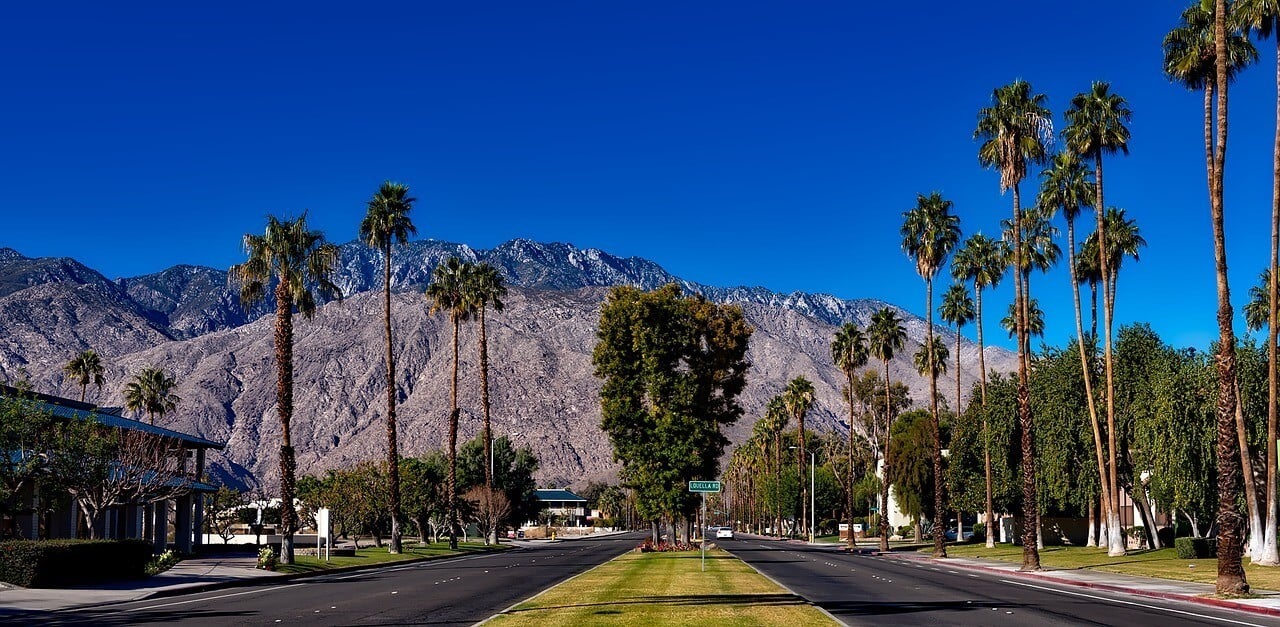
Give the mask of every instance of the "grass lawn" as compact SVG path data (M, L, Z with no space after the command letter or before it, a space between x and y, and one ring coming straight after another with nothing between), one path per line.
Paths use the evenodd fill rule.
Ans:
M1041 564L1047 568L1081 569L1086 568L1109 572L1211 584L1216 580L1216 559L1178 559L1173 548L1154 550L1135 550L1122 557L1108 557L1105 548L1069 547L1047 547L1040 551ZM949 556L983 558L1021 563L1023 547L999 544L993 549L987 549L983 543L961 545L948 545L947 549ZM1263 590L1280 590L1280 569L1251 566L1246 558L1246 575L1251 588Z
M508 549L507 545L487 546L480 542L460 543L457 551L451 551L447 542L426 545L420 545L405 543L404 551L399 554L390 554L386 547L370 547L359 549L354 557L333 557L327 562L317 557L297 555L294 564L281 566L278 572L289 573L304 573L358 565L391 563L424 557L461 554Z
M700 554L696 552L628 553L564 583L496 618L494 624L503 626L542 625L802 625L834 624L825 614L756 573L751 567L721 550L707 552L706 573L700 571Z

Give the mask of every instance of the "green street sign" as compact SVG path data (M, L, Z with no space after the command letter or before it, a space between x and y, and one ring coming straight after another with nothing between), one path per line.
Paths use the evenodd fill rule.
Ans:
M721 492L721 482L717 481L689 481L689 491L692 492L715 493Z

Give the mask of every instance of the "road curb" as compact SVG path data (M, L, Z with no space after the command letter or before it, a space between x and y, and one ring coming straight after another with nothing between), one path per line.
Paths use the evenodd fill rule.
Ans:
M427 562L525 550L519 546L501 551L486 549L474 552L446 555L422 556L398 561L373 564L363 564L299 573L288 573L279 575L228 580L154 591L132 599L99 603L84 604L51 611L52 612L73 612L188 594L194 594L217 590L258 585L271 585L319 576L398 567Z
M899 554L900 559L935 563L944 563L953 568L972 570L1063 585L1166 600L1170 600L1234 610L1275 617L1280 617L1280 609L1252 605L1230 600L1145 590L1137 588L1092 582L1066 580L1033 572L1013 571L998 568L972 564L960 564L948 561L944 562L935 562L931 559L910 557Z
M809 606L818 610L828 617L835 623L841 625L849 624L840 619L826 609L815 603L804 596L799 594L793 590L757 568L752 564L738 556L728 549L722 548L723 550L750 568L759 575L776 585L797 598L802 600Z

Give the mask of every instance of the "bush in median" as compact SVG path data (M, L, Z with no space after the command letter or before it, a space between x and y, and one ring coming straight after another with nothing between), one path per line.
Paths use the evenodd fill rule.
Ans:
M152 544L137 540L15 540L0 542L0 581L26 587L58 587L98 581L141 578L145 576L145 570L152 557Z
M1179 559L1196 559L1211 558L1216 556L1216 538L1198 538L1182 537L1175 539L1175 543L1176 554Z

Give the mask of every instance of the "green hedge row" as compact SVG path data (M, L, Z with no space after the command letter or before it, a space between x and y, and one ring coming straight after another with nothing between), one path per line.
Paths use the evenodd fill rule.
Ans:
M0 581L26 587L59 587L99 581L139 578L145 577L145 569L152 556L152 544L139 540L15 540L0 542Z
M1201 538L1181 537L1175 539L1174 543L1178 559L1199 559L1216 557L1216 538Z

